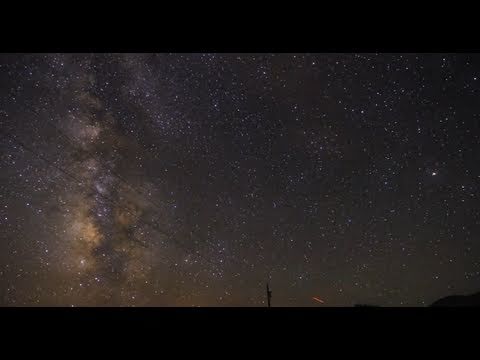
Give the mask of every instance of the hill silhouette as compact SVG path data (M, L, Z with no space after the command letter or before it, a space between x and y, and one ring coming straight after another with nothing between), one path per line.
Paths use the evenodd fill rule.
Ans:
M434 307L463 307L480 306L480 292L474 294L468 295L454 295L445 297L440 299L436 301L429 306Z

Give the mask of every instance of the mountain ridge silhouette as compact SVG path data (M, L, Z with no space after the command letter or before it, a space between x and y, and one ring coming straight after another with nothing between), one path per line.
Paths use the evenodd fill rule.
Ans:
M440 299L431 304L430 307L467 307L480 306L480 292L468 295L451 295Z

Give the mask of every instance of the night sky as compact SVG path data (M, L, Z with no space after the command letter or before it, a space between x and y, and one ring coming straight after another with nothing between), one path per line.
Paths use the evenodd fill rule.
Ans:
M480 290L479 196L480 172L480 54L0 54L0 306L266 306L266 281L273 293L272 306L350 306L361 303L389 306L425 306L446 295L472 293Z

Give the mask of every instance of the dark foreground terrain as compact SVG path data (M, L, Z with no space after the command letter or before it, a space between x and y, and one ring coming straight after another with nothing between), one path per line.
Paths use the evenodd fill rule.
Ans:
M446 297L438 300L431 305L433 307L447 307L470 306L480 306L480 292L470 295L455 295Z

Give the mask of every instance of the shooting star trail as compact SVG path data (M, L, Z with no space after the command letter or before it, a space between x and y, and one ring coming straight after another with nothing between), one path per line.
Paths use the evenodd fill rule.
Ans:
M323 304L325 302L317 297L312 297L312 299L318 302Z

